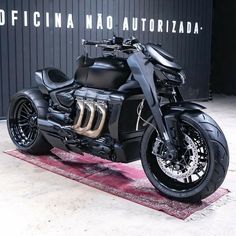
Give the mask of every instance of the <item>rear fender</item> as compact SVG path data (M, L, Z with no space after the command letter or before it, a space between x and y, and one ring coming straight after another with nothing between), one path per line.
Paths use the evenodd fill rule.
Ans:
M44 83L43 78L45 75L45 70L37 70L35 73L35 80L38 87L42 94L48 95L48 91L46 85Z

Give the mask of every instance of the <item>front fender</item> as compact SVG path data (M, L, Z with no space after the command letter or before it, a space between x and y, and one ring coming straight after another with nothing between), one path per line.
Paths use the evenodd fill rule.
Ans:
M182 133L179 128L179 120L182 114L187 111L188 112L192 112L201 110L206 108L203 106L195 103L183 101L182 102L170 103L166 104L161 107L161 109L165 122L168 132L172 138L172 139L173 143L177 146L179 146L183 145L182 140L182 136L181 138ZM172 137L177 137L179 138L175 139Z
M207 108L199 104L191 102L183 101L181 102L169 103L162 106L161 105L161 110L163 114L170 113L172 112L177 113L186 111L201 110L205 109Z

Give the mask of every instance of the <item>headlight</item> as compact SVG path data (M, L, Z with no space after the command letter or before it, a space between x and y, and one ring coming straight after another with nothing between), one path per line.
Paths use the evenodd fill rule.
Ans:
M158 65L159 66L155 66L154 69L157 80L165 84L166 84L174 86L178 86L184 83L185 81L185 77L186 77L183 71L178 72L168 68L163 67Z
M164 76L169 80L167 82L172 84L174 85L178 85L182 84L181 76L177 74L175 75L176 74L172 74L164 72L163 71Z

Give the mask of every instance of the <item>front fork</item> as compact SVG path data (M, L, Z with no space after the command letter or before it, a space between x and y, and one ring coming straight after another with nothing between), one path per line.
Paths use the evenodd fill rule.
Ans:
M147 59L143 53L140 51L134 53L129 57L127 61L136 81L140 84L140 88L141 87L147 102L149 106L156 124L158 128L160 138L164 143L167 148L168 152L168 158L172 159L177 156L177 151L171 136L168 129L167 130L167 125L163 117L159 101L157 95L156 90L156 86L154 82L154 71L153 66Z

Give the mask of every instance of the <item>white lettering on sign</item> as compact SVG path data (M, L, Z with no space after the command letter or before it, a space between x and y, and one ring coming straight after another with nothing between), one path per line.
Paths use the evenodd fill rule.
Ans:
M199 32L199 26L197 22L195 24L194 30L194 34L198 34Z
M28 12L26 11L24 11L24 26L27 27L28 25Z
M108 16L107 19L107 29L112 30L113 28L113 17L112 16Z
M50 24L49 12L46 12L45 16L46 20L45 18L46 22L45 23L47 28L48 26L49 28Z
M168 34L169 30L169 20L167 20L166 23L166 31Z
M187 22L187 34L190 34L191 32L192 25L191 22Z
M34 12L33 17L33 23L35 27L39 27L40 25L40 21L37 19L40 18L40 13L38 12Z
M103 29L102 15L101 13L98 13L97 18L97 29Z
M92 15L86 15L86 29L92 29Z
M176 33L176 21L172 21L172 27L173 25L172 29L172 33Z
M123 26L123 31L128 31L129 30L128 17L124 17Z
M150 19L149 30L150 32L154 32L155 28L155 23L154 19Z
M132 19L132 29L133 31L137 31L138 29L138 17L137 19L136 17Z
M73 18L72 14L68 14L67 24L67 28L74 28Z
M141 18L142 26L142 31L145 31L145 28L146 18Z
M0 9L0 26L6 25L5 24L5 11L2 9Z
M55 13L55 27L57 28L61 28L61 13Z
M124 31L130 31L155 32L163 33L182 34L191 34L198 35L200 30L202 31L203 27L199 25L199 22L170 20L170 19L162 20L164 19L157 19L142 17L141 18L135 17L129 17L125 16L116 23L112 15L105 16L101 13L97 13L96 15L86 14L84 19L86 24L84 25L86 30L92 30L95 26L97 30L101 30L105 29L110 30L114 30L114 26L119 27ZM74 18L72 13L65 14L59 13L61 12L51 13L47 12L43 13L39 11L29 12L24 9L21 13L17 10L11 10L7 11L3 9L0 9L0 27L4 27L8 21L12 26L16 26L18 20L24 27L28 27L31 25L37 28L40 27L51 27L60 28L65 27L68 29L72 29L82 27L78 21Z
M163 32L163 21L162 20L158 20L158 32Z
M12 26L15 26L15 23L18 18L17 16L18 12L17 10L12 10L11 13L11 18Z
M184 33L184 28L183 21L180 21L179 32L180 33Z

